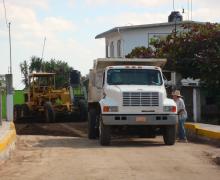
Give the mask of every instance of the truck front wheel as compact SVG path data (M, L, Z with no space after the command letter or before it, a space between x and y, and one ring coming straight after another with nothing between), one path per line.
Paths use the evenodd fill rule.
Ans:
M174 125L170 125L172 126L166 126L164 129L163 135L164 143L167 145L173 145L175 144L176 134L176 126Z
M100 120L99 127L99 140L101 145L106 146L110 145L111 139L111 130L110 126L104 125L102 121L103 120Z
M88 138L91 139L96 139L97 135L97 129L96 125L97 117L96 109L90 109L88 115Z

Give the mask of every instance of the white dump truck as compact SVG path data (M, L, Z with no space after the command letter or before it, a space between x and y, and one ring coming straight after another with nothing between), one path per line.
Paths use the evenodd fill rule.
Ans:
M159 131L163 136L165 144L169 145L173 145L175 142L177 118L177 110L175 102L171 99L168 99L165 87L165 83L161 69L166 63L166 59L137 59L115 58L104 58L95 60L94 63L93 69L90 70L89 78L88 97L88 106L89 110L88 115L88 139L94 139L99 138L100 145L110 145L111 139L111 135L117 128L117 131L122 131L134 132L143 137L156 137Z

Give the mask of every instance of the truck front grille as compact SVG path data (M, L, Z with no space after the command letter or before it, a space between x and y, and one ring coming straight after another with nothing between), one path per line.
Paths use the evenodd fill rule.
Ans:
M159 106L159 93L157 92L123 92L123 106Z

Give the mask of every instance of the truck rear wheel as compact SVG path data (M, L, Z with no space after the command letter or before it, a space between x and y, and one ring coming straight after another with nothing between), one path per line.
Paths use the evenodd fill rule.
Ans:
M88 117L88 112L85 100L80 100L79 103L79 115L80 121L86 121Z
M104 125L102 121L103 120L100 120L99 127L99 141L101 145L106 146L110 145L111 139L111 131L110 126Z
M52 104L49 102L47 102L44 104L45 118L46 123L53 122L55 122L55 113L53 109Z
M96 128L97 114L96 109L90 109L88 115L88 138L91 139L96 139L97 135L97 126Z
M176 126L174 125L170 125L172 126L166 126L164 129L163 135L164 143L167 145L173 145L175 144L176 134Z

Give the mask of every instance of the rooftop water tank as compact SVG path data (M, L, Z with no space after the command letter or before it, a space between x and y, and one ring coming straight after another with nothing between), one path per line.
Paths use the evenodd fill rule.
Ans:
M168 22L179 22L183 21L183 17L180 13L179 11L172 11L168 18Z

